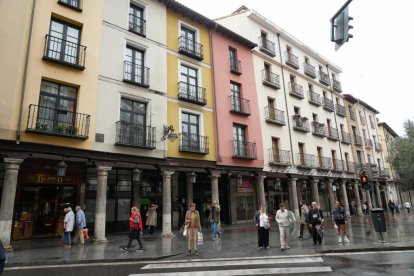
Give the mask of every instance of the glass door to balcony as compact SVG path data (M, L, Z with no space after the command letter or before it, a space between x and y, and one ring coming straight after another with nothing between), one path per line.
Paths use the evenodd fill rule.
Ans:
M182 115L182 119L181 126L182 124L181 143L181 148L187 151L200 152L199 123L199 116L192 114L183 112Z
M50 58L73 64L78 64L79 50L80 29L67 23L62 22L55 19L51 21L47 52L47 56Z
M131 4L129 8L129 28L135 32L139 34L144 34L144 23L143 14L144 12L142 8L135 5Z
M199 95L198 91L198 77L197 70L193 68L183 65L181 65L180 74L180 79L181 83L180 90L180 97L198 102L199 102L203 100L202 95Z
M146 133L146 104L141 102L135 101L128 99L122 98L121 103L120 116L121 126L117 134L118 136L118 141L123 144L129 145L140 146L147 146Z
M241 104L241 100L240 85L233 83L231 83L230 86L231 91L231 95L232 103L231 101L232 106L232 110L235 111L241 112L242 110Z
M130 81L136 83L140 84L144 84L144 52L131 47L127 47L126 49L125 66L125 78Z
M233 127L233 131L234 147L233 145L234 155L236 156L245 157L247 156L245 138L245 126L235 125Z
M192 53L193 53L197 52L194 50L196 49L195 44L195 32L183 26L181 26L181 36L184 41L180 42L185 45L181 45L181 47L184 46L184 48Z
M281 159L280 161L279 143L279 139L277 138L272 138L272 145L273 157L273 161L277 163L280 163Z

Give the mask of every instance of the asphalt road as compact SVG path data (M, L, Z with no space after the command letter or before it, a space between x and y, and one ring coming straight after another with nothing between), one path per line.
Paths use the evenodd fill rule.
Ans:
M41 275L51 276L58 275L62 276L77 275L99 276L114 275L124 276L145 275L176 275L180 276L193 275L221 275L296 275L356 275L360 276L369 275L391 275L414 276L414 251L390 251L388 252L374 252L340 253L288 256L282 256L278 255L265 257L222 259L198 259L190 258L186 260L166 260L150 262L101 263L28 267L19 267L7 268L2 276L34 276Z

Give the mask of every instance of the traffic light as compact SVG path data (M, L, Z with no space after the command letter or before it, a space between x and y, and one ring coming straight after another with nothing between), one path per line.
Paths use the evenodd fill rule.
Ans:
M339 49L344 43L350 41L348 40L354 36L348 32L348 31L354 27L348 23L350 22L353 18L349 16L348 7L348 6L352 0L348 0L344 5L332 18L331 21L331 41L336 43L335 44L335 50Z
M369 189L368 181L368 177L364 174L362 175L361 175L360 179L362 187L362 188L367 190L368 189Z

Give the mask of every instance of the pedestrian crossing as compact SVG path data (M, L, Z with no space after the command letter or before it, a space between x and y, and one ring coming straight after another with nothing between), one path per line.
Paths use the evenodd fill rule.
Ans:
M226 276L235 275L263 275L286 274L321 273L327 273L332 272L332 268L323 264L323 257L290 257L286 258L274 257L267 257L265 258L246 259L214 260L192 260L181 262L165 262L151 263L143 266L137 274L130 274L129 276L161 275L178 276L185 276L189 275L202 276L210 276L222 275Z

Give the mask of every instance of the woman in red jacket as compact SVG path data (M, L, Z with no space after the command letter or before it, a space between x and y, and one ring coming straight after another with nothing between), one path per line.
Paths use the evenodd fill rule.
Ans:
M140 238L141 231L143 230L142 222L142 218L139 211L137 207L132 207L131 210L131 215L129 219L129 224L130 228L129 235L129 241L127 247L122 247L121 250L126 251L128 251L131 245L133 239L137 239L139 246L140 247L136 250L139 251L144 251L142 242Z

